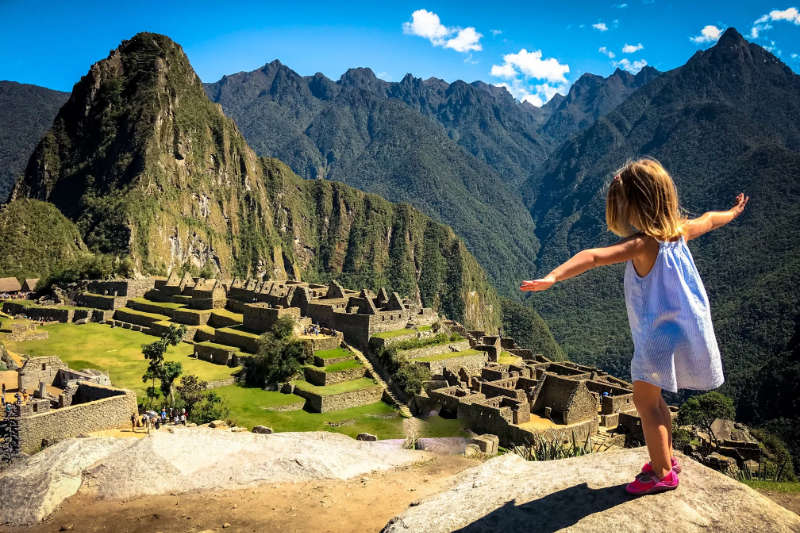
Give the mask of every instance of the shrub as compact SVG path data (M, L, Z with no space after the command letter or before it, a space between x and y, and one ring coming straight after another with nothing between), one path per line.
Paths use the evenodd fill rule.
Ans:
M212 390L205 393L204 398L194 408L188 418L192 422L199 424L204 424L216 420L226 420L229 414L229 409L225 404L220 396Z
M717 439L711 428L713 421L718 418L723 419L733 419L735 415L735 411L732 399L716 391L706 393L692 397L682 404L679 410L678 421L680 425L699 425L717 444Z

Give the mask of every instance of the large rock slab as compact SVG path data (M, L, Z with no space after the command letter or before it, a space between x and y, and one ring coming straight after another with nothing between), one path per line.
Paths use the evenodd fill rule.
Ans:
M650 531L779 532L800 531L800 517L775 503L745 485L678 454L683 469L679 488L671 492L634 498L625 493L624 487L648 459L645 448L621 450L556 461L528 462L513 454L497 457L455 476L452 488L422 501L388 523L383 532L422 532L429 533L459 531L467 532L606 531Z
M36 522L44 519L60 505L63 500L75 494L81 486L83 470L119 450L123 450L136 442L130 439L92 438L80 438L63 441L39 453L19 462L0 474L0 524L22 525Z
M61 502L79 490L106 498L130 498L152 494L179 493L196 490L239 488L265 483L295 482L321 478L343 479L424 460L430 456L424 452L381 446L379 442L362 442L340 434L324 432L261 434L230 432L198 427L156 432L142 439L87 438L64 441L18 463L0 475L0 524L23 525L42 520L58 507Z

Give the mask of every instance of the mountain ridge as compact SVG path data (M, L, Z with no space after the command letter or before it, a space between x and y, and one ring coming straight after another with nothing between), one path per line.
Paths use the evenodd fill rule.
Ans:
M263 275L283 279L301 276L309 280L339 279L345 284L376 289L381 285L416 298L473 327L497 328L500 306L484 272L449 228L433 221L407 205L397 205L337 182L301 180L277 159L258 159L232 122L217 105L209 101L198 78L179 45L159 34L141 33L124 42L105 59L95 63L82 79L29 160L24 178L17 183L11 199L33 198L53 202L79 229L88 247L97 252L130 256L137 270L161 274L172 268L185 266L202 267L227 276Z

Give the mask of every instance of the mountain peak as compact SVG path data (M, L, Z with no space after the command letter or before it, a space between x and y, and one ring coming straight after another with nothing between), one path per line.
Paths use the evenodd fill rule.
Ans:
M741 34L733 27L729 27L723 32L715 46L745 45L748 43Z

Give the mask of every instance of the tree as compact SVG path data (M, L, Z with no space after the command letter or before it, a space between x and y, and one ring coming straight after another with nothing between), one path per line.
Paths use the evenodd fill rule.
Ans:
M187 417L190 417L196 405L200 403L206 396L207 382L199 379L196 375L186 375L181 378L181 383L177 386L178 396L183 403L187 412Z
M164 355L170 345L176 345L182 340L186 330L186 326L170 326L169 330L156 342L143 346L142 353L148 361L148 367L142 378L143 382L151 381L151 385L147 390L147 396L151 401L159 396L154 382L158 379L160 383L158 388L164 397L170 396L173 401L172 386L175 380L182 372L182 366L179 362L165 361Z
M679 410L679 422L682 426L691 424L699 426L708 433L715 444L719 443L711 427L714 420L718 418L725 419L733 419L735 415L733 400L729 397L715 391L707 393L690 398L682 404Z
M283 381L299 372L303 363L307 361L310 355L304 343L293 339L292 334L294 327L294 321L289 317L281 317L275 323L271 331L263 335L259 340L259 345L255 355L245 360L245 383L250 386L263 387L267 384Z

